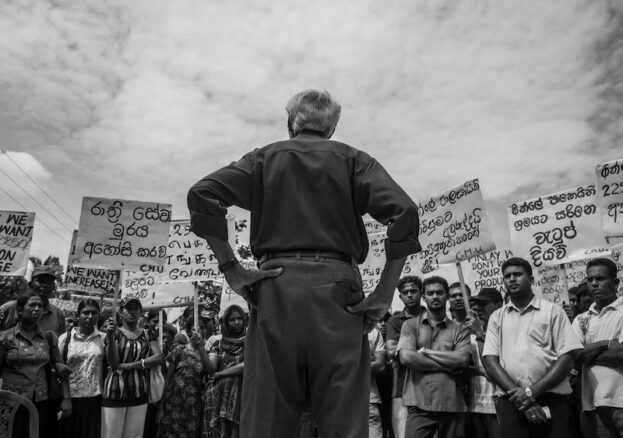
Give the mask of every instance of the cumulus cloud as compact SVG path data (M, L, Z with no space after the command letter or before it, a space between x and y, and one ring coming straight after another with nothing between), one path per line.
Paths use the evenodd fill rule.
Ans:
M286 136L284 109L287 98L300 89L314 87L329 89L343 105L343 115L335 137L362 148L379 159L416 200L479 176L501 246L508 242L503 205L590 182L595 162L620 158L617 148L623 133L623 63L622 10L615 0L496 1L397 1L387 5L369 0L354 2L203 2L198 0L113 2L21 1L0 4L0 25L10 37L0 40L0 63L11 67L0 72L0 127L7 150L27 152L44 164L52 176L46 182L77 218L81 196L102 196L174 203L174 216L186 218L185 191L197 178L237 158L249 149Z

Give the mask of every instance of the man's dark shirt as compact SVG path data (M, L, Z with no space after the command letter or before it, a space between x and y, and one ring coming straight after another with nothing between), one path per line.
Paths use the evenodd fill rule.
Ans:
M390 318L387 323L387 332L386 341L393 341L397 342L399 341L401 329L404 322L411 318L415 317L422 313L422 309L420 308L416 315L411 316L404 310ZM392 389L392 398L402 397L402 392L407 369L399 362L397 355L393 362L394 378Z
M379 222L388 225L388 237L385 243L387 259L398 259L419 251L421 247L418 239L419 221L416 205L377 161L365 153L343 143L325 139L312 132L306 131L292 139L275 143L248 153L241 159L205 177L191 188L188 195L188 204L191 215L191 230L200 237L214 236L223 240L227 240L226 208L235 205L251 211L250 243L253 254L258 258L268 252L308 249L340 252L353 256L360 263L364 261L368 250L368 241L362 218L366 212Z

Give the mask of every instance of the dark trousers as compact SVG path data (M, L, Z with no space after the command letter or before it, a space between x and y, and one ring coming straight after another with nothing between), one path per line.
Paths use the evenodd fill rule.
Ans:
M466 436L470 438L499 438L500 436L498 420L496 414L490 414L474 413L470 412L467 417L467 429Z
M370 356L367 338L363 332L363 317L350 314L345 308L360 301L363 297L360 274L357 267L349 263L331 260L323 261L297 260L293 258L275 258L262 264L261 269L284 267L280 276L262 281L254 291L258 306L251 311L249 325L246 336L240 432L242 438L273 438L294 436L302 411L311 404L312 417L317 425L321 437L361 438L368 435L368 408L370 389Z
M466 413L435 412L427 411L411 406L408 409L408 415L406 425L406 438L432 438L436 436L438 438L465 438L465 423Z
M61 400L56 399L54 400L48 400L37 402L33 400L33 403L38 413L39 421L39 437L29 437L29 423L30 419L27 409L22 406L19 407L14 418L13 438L58 438L58 424L57 417Z
M596 411L604 426L610 433L613 438L623 438L623 408L607 407L597 407Z
M573 438L577 437L576 419L568 396L564 395L549 393L545 393L537 398L538 404L542 407L547 406L550 410L552 418L545 423L537 424L533 424L528 421L524 413L519 411L506 397L497 397L495 403L500 426L500 435L505 438Z

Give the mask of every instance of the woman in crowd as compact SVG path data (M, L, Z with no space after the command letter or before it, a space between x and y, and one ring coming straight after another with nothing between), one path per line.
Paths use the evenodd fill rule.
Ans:
M225 310L221 320L221 330L222 338L214 343L208 356L208 361L204 363L207 374L212 376L208 384L204 397L204 410L202 434L204 438L237 438L239 434L240 408L243 371L244 351L244 338L246 327L245 314L240 306L232 305Z
M58 348L56 335L51 332L43 333L38 324L43 308L42 300L33 290L27 290L16 301L17 322L15 326L0 333L0 377L3 383L3 389L14 392L27 398L33 402L38 412L40 437L55 437L57 432L57 415L59 411L59 400L50 398L48 393L49 379L54 378L50 373L45 372L52 362L58 375L63 376L63 396L60 406L61 417L69 417L72 408L67 377L70 371L62 362L62 358ZM20 410L14 421L14 436L28 437L28 420L24 412Z
M80 302L77 309L77 326L70 329L59 337L59 348L65 362L72 370L69 380L72 406L72 415L60 423L60 436L64 438L97 438L100 434L102 379L104 352L104 340L107 331L114 331L114 324L109 321L102 327L104 332L100 332L96 326L99 319L100 308L98 302L92 299L85 299Z
M204 344L206 340L208 323L205 318L200 318L198 323L199 333L192 329L189 343L175 346L167 358L168 366L164 395L160 405L159 415L161 419L157 436L161 438L177 438L181 437L194 438L199 438L201 431L202 401L204 369L203 362L208 362L208 355L204 348ZM192 316L187 319L187 328L193 327L194 321Z
M109 365L105 379L102 397L102 438L142 438L148 401L149 379L148 369L157 367L162 363L162 359L159 346L157 341L150 341L146 330L139 328L138 323L142 310L142 306L139 300L133 297L127 297L119 303L123 323L121 327L113 331L105 339L105 352Z

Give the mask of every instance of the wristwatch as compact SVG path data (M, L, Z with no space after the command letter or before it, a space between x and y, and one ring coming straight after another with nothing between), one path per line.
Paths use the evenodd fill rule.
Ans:
M425 353L423 352L427 349L424 347L422 347L416 351L419 353Z
M525 393L528 397L532 397L533 396L532 389L531 391L530 387L526 387L528 388L525 388Z
M226 273L224 272L228 271L233 268L239 263L237 259L234 256L234 258L227 261L222 264L218 264L218 268L221 273Z

